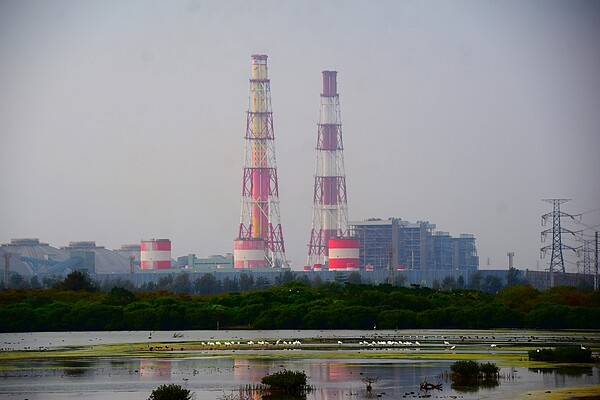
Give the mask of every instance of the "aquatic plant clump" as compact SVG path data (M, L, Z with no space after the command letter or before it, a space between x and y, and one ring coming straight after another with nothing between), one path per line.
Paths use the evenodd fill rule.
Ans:
M164 384L153 390L148 400L192 400L194 397L190 390L186 389L179 385L175 384Z
M467 383L476 383L482 381L498 381L499 369L494 363L480 363L470 360L462 360L456 362L451 365L452 379L454 382Z
M307 381L307 376L304 372L283 370L263 377L261 381L262 384L267 386L271 392L280 392L292 394L298 394L306 392L308 390Z

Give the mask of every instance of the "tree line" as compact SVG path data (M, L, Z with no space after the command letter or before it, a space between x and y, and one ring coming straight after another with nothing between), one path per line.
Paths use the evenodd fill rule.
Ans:
M0 332L119 330L292 329L374 329L432 329L437 328L478 329L503 328L564 329L600 329L600 291L585 290L571 287L555 287L542 292L524 284L511 286L494 293L463 289L446 290L418 287L409 288L387 284L371 285L332 281L315 284L294 280L262 289L201 295L161 290L134 292L125 287L114 286L107 292L101 291L83 274L75 272L49 289L12 289L0 291Z
M181 272L165 274L155 281L148 282L136 287L133 282L125 278L107 279L99 283L94 283L99 289L108 292L113 287L122 287L134 292L139 291L152 291L163 290L175 293L206 294L212 294L265 289L273 285L278 285L292 281L299 281L316 287L324 281L319 275L315 275L312 280L305 275L298 276L288 269L270 278L263 276L255 276L244 272L232 277L225 277L221 280L217 279L212 273L206 273L192 281L188 272ZM440 290L467 289L491 293L495 293L504 287L519 285L527 283L518 269L510 267L505 280L495 275L484 276L479 270L470 274L468 283L461 274L458 278L449 275L440 280L434 279L431 283L432 289ZM56 276L45 276L41 278L35 275L27 279L21 275L13 272L6 283L0 281L0 290L24 288L47 289L62 284L63 278ZM357 272L352 272L348 274L340 273L334 279L340 283L363 284L361 274ZM408 286L408 280L405 274L400 273L395 276L393 284L397 286Z

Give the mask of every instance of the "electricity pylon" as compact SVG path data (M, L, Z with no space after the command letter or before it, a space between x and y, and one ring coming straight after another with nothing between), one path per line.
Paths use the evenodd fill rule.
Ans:
M545 226L548 218L552 217L552 228L541 231L541 240L544 242L548 234L552 233L552 244L541 248L541 258L543 258L547 250L551 249L550 271L550 287L554 287L554 276L553 272L558 269L565 274L565 270L563 254L563 249L567 249L576 252L577 249L562 243L561 235L564 233L568 233L574 236L578 233L561 227L561 218L566 217L575 220L575 217L580 217L580 215L571 215L560 211L560 205L570 200L571 199L543 199L542 201L550 203L553 205L553 211L542 215L542 226Z

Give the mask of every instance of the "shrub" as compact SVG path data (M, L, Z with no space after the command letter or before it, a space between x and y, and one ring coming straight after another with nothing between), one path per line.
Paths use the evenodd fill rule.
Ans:
M591 350L576 346L560 346L553 349L547 348L532 350L528 351L529 360L534 361L577 363L589 363L594 361Z
M283 370L266 376L262 378L261 383L268 386L273 391L277 391L287 393L301 393L307 390L307 377L304 372Z
M479 365L477 362L469 360L461 360L463 361L458 361L452 364L450 368L453 376L458 380L477 380L478 375L479 371Z
M163 384L156 389L152 391L152 392L148 400L191 400L193 397L189 390L184 388L179 385L175 384Z
M467 383L475 383L483 381L486 382L493 381L497 381L499 372L499 368L493 363L484 363L480 364L474 361L469 360L467 361L458 361L452 364L450 368L452 373L452 380L456 382Z

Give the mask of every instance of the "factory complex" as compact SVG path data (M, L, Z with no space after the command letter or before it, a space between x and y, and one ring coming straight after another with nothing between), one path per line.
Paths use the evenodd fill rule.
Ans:
M291 271L285 252L284 228L280 222L279 187L275 153L275 137L266 54L253 54L251 58L249 101L246 120L244 164L241 179L241 203L240 222L236 230L232 226L232 253L199 258L195 254L172 255L170 239L150 239L123 245L118 249L109 250L93 241L75 241L60 247L54 247L35 238L16 238L0 246L0 265L3 271L3 282L8 282L10 273L25 276L64 276L73 270L83 270L99 279L121 276L138 284L151 281L166 273L186 271L192 274L238 275L242 273L271 276ZM312 223L307 234L307 260L296 274L339 280L353 272L359 274L364 282L392 282L394 275L403 274L409 283L430 285L433 280L441 280L448 276L467 281L472 274L479 271L479 261L474 234L464 234L454 237L447 232L436 230L436 225L426 221L409 222L398 218L371 218L360 221L349 221L341 116L338 88L337 71L324 70L321 74L322 88L316 136L316 163L312 204Z

